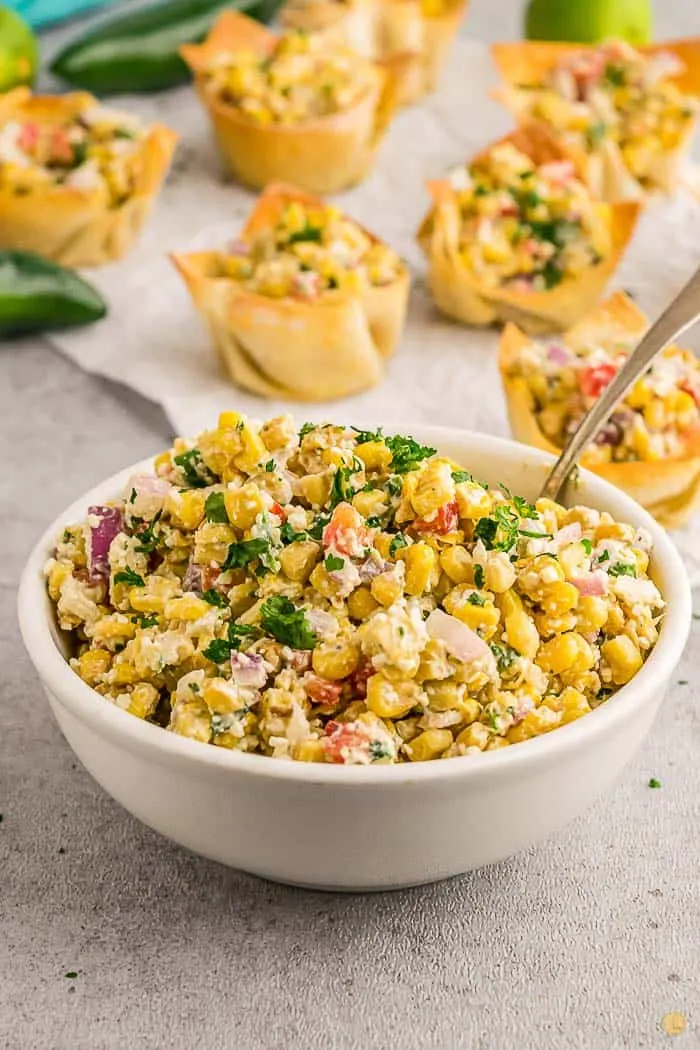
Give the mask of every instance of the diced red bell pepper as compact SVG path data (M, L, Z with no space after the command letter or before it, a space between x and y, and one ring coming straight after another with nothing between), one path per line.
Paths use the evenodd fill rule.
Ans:
M456 530L459 520L459 509L457 501L454 500L445 504L439 508L434 518L430 520L418 520L414 522L414 528L419 531L443 535Z
M308 674L303 681L304 688L309 698L320 704L329 705L335 704L339 698L342 691L342 683L329 680L314 674Z
M603 391L610 383L618 371L616 367L613 363L601 363L589 367L583 370L579 373L579 385L583 394L589 397L598 398Z

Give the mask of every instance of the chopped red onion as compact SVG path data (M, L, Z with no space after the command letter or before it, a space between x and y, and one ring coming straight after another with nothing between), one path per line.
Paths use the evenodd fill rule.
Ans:
M607 574L600 570L596 570L589 575L578 578L573 578L571 581L578 590L582 596L602 596L607 593L608 583L608 579Z
M548 347L547 352L547 359L551 362L564 367L571 359L571 354L567 349L559 345L553 344Z
M471 628L455 617L437 609L432 611L426 622L426 626L429 636L435 640L442 641L450 654L460 661L467 663L492 655L487 643L476 634Z
M262 689L267 682L267 672L262 655L256 653L250 654L240 652L233 650L231 654L232 681L238 686L256 689Z
M110 547L115 537L122 531L123 521L121 510L115 507L105 506L90 506L88 510L88 516L89 528L87 546L88 570L91 582L107 579L110 573L109 558ZM89 521L94 518L99 519L95 525Z
M185 575L182 582L183 592L192 592L198 594L203 593L203 574L202 567L195 564L191 558L188 563Z

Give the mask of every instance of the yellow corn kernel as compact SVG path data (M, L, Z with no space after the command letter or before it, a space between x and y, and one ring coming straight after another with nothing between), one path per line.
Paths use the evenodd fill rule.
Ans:
M608 618L609 610L608 604L604 598L599 596L585 596L580 599L577 611L577 625L579 630L584 633L594 633L601 629L605 624Z
M145 719L152 716L158 704L159 698L159 692L155 687L148 683L141 682L135 685L130 695L130 702L127 710L132 714L140 718Z
M403 558L406 569L405 582L405 589L408 594L415 596L419 596L432 590L438 579L438 560L436 552L424 542L419 542L403 550Z
M392 535L385 533L378 533L374 539L374 546L375 548L384 560L389 560L395 556L390 552L390 547L393 537Z
M204 517L204 513L206 496L201 489L191 489L182 491L174 490L168 495L165 504L165 509L170 518L173 525L190 531L197 529Z
M381 490L360 491L352 498L352 506L365 518L376 516L381 516L387 509L386 499L384 494Z
M376 577L371 583L371 594L373 598L383 606L388 607L402 597L403 593L403 584L394 571L389 573L383 573Z
M384 470L389 467L392 459L392 454L390 450L383 441L371 441L359 444L355 447L354 452L362 461L368 470Z
M313 474L302 477L298 482L298 488L300 496L313 508L318 508L324 506L328 500L332 482L328 474Z
M239 434L241 446L241 450L234 458L235 467L244 473L253 474L257 472L262 461L267 458L267 449L259 433L254 430L251 426L246 424Z
M319 556L321 548L319 544L311 540L299 540L290 544L280 552L279 557L282 570L292 581L304 583L308 580Z
M419 473L415 491L411 497L411 503L417 516L422 519L426 519L455 498L455 483L452 477L452 471L450 463L444 460L435 460L428 463L426 467Z
M427 761L437 758L453 744L453 736L448 729L440 729L432 728L424 731L414 738L405 746L405 750L411 761Z
M475 482L461 482L456 485L455 491L460 517L476 521L490 514L493 502L489 493Z
M498 736L492 736L486 747L486 751L501 749L510 745L510 741L504 737Z
M655 398L646 405L642 411L643 417L647 427L652 430L661 430L665 426L666 420L666 414L663 402L660 398Z
M296 430L291 416L287 415L282 415L267 421L261 426L260 435L266 447L270 451L274 451L286 447L294 438L296 434Z
M70 561L56 561L50 568L48 578L48 591L53 601L57 602L61 595L61 588L63 584L72 574L73 566Z
M580 542L575 542L567 545L560 550L559 555L559 562L567 579L570 580L581 575L581 569L588 556L584 547Z
M560 674L566 671L587 671L595 665L595 656L591 647L581 635L573 631L564 634L558 635L541 646L536 662L544 671L554 674Z
M515 570L513 566L510 562L507 555L504 554L500 557L490 557L484 568L486 587L496 593L502 593L506 592L513 586L516 576Z
M489 741L491 735L487 727L480 722L475 721L465 729L460 732L456 739L456 743L460 746L470 748L475 747L483 751L486 747Z
M510 744L521 742L543 734L556 728L561 722L562 714L545 705L541 705L537 708L528 712L522 722L508 730L506 738Z
M135 611L149 613L163 613L167 601L177 595L180 590L180 582L166 577L150 576L145 580L145 586L132 588L130 592L130 604Z
M292 747L292 755L295 760L305 762L312 762L317 763L325 761L325 751L321 739L309 739L300 742Z
M344 642L322 644L313 650L312 659L312 666L318 676L335 681L343 679L350 675L357 667L359 660L359 649L355 646Z
M134 666L125 662L114 664L109 675L109 680L111 685L130 685L138 682L141 677Z
M81 678L90 685L95 685L105 673L109 670L111 663L112 655L109 651L101 649L92 649L84 652L77 660L77 671Z
M530 660L534 660L540 645L540 635L533 621L521 607L514 610L505 616L505 637L509 646Z
M205 680L202 690L202 696L209 711L222 715L232 714L244 708L244 702L230 682L225 679L219 677Z
M564 690L559 698L561 706L562 717L561 721L564 724L574 721L590 712L591 708L586 697L583 693L576 689L569 687Z
M424 687L429 699L430 710L441 712L456 709L461 702L464 692L464 687L452 680L444 681L429 681L425 683Z
M106 617L98 622L93 631L93 644L115 647L134 637L138 626L131 620L123 621Z
M390 681L381 674L374 674L367 680L367 688L366 707L374 714L381 718L395 719L404 717L419 703L420 695L420 689L413 681L407 681L394 683Z
M601 654L608 664L612 673L613 682L618 685L626 684L639 670L643 662L642 656L637 646L627 635L619 635L603 643L601 647Z
M441 567L447 576L456 584L470 582L473 578L473 565L471 557L463 546L457 545L449 547L442 552L439 559Z
M653 392L644 378L640 378L634 385L627 395L625 400L629 406L635 409L642 409L649 404L653 397Z
M473 630L477 631L486 639L490 638L494 633L500 621L500 611L492 604L488 603L484 605L471 604L467 598L474 590L466 585L458 585L444 598L443 603L445 610L459 619Z
M546 614L553 616L559 616L577 608L580 597L579 590L570 582L557 582L545 589L539 603Z
M362 586L354 590L347 599L347 605L348 615L352 619L361 621L367 619L376 608L378 608L378 603L372 595L368 587Z
M171 451L166 451L157 455L154 460L154 468L156 475L161 476L168 473L172 470L173 465Z
M250 529L258 515L265 509L265 503L261 492L255 484L249 482L239 488L229 488L224 491L224 504L231 525L240 530Z
M206 614L212 607L205 601L192 595L172 599L166 602L164 610L164 615L167 620L180 620L190 622L196 621Z
M237 541L237 536L232 526L223 524L204 522L195 533L193 560L197 565L208 565L212 562L219 564L225 562L228 552L229 546Z
M324 597L331 599L337 595L338 586L329 574L322 562L315 566L309 577L309 583Z
M573 612L566 613L559 616L550 616L541 612L537 612L534 617L536 626L539 633L542 638L549 638L555 635L560 635L567 632L574 631L579 625L576 614Z
M211 736L211 718L208 708L201 697L193 695L189 700L178 700L173 707L168 728L177 734L208 743Z

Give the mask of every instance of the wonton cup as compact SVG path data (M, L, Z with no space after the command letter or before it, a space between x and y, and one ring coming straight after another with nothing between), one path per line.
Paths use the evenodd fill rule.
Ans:
M103 190L60 185L41 185L20 196L0 187L0 248L35 252L64 266L75 267L95 266L119 259L130 250L145 221L168 171L178 136L164 125L153 125L140 145L140 162L135 192L116 208L107 201ZM29 89L18 88L0 97L0 128L8 121L34 121L43 125L57 124L99 102L91 95L83 92L56 96L33 96Z
M586 453L581 456L580 465L594 472L624 491L647 509L666 528L682 526L700 501L700 434L688 441L685 456L653 460L601 463ZM499 355L499 367L512 435L519 441L557 455L562 451L546 437L539 425L532 395L524 378L510 374L521 350L532 340L514 324L508 324L501 335ZM563 342L572 347L619 340L641 339L649 324L648 319L623 292L618 292L599 305L583 320L564 335Z
M528 111L533 86L539 85L550 71L562 58L591 49L597 45L533 42L493 44L490 52L506 85L492 94L509 109L520 123L527 123L533 120ZM594 196L605 201L624 199L647 199L649 193L627 167L617 143L604 138L600 147L585 151L562 142L562 150L574 163L581 177L589 186ZM681 61L685 67L682 73L667 78L686 96L700 96L700 37L640 47L635 50L648 57L667 52ZM670 194L683 182L683 169L696 127L696 120L691 120L677 148L663 152L651 170L660 192Z
M198 95L208 113L219 149L226 167L237 180L259 190L271 182L283 180L315 193L335 193L358 183L367 175L395 108L396 101L393 78L387 70L376 65L373 71L373 85L346 110L293 125L257 124L237 107L215 96L206 86L205 70L210 59L225 52L253 51L262 57L272 52L277 36L252 19L233 11L226 11L219 17L206 41L200 45L183 45L180 52L193 72Z
M641 207L637 201L621 201L597 205L608 210L611 242L609 255L574 278L567 278L550 290L525 292L484 284L459 259L460 219L455 201L456 195L448 179L432 181L427 185L435 203L418 230L418 240L428 259L428 283L437 307L450 318L470 325L485 326L513 321L530 334L546 334L568 328L592 309L618 265L634 230ZM531 124L516 130L475 156L471 164L483 160L495 146L508 143L531 158L536 166L566 158L565 153L547 129L539 124Z
M424 14L421 0L349 0L343 3L336 0L289 0L282 13L283 24L311 32L320 31L328 33L332 39L343 40L362 54L376 61L394 63L397 104L404 105L411 103L435 89L450 47L464 15L468 0L445 0L439 13Z
M369 287L355 294L330 289L311 302L289 297L277 299L247 289L241 282L223 274L220 251L171 256L209 330L215 347L235 384L263 397L318 401L343 397L373 387L383 378L385 361L394 353L405 322L410 282L408 270L402 264L397 278L388 285ZM260 230L274 226L286 204L295 201L314 206L324 206L320 199L281 183L266 188L256 205L239 239L248 244ZM376 244L379 240L363 230Z

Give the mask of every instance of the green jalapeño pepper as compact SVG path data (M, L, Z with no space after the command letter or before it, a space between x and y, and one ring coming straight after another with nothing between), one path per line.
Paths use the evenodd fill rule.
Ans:
M62 327L87 324L101 319L107 312L107 305L97 291L76 273L34 254L20 251L0 251L0 338L8 336Z
M164 90L188 81L191 74L179 54L179 48L185 43L197 43L204 40L221 11L232 8L242 11L261 22L271 21L283 0L170 0L101 24L71 44L54 59L50 71L72 85L102 95L118 93L140 93Z

